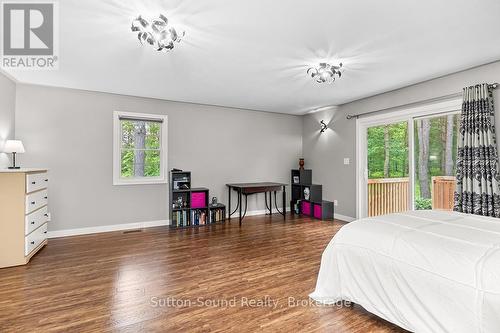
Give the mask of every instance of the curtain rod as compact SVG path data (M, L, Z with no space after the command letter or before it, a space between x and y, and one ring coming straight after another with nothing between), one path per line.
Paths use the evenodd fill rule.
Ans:
M380 109L359 114L350 114L346 115L346 119L350 120L355 118L356 119L361 116L365 116L371 114L390 110L395 109L418 106L422 104L426 104L431 103L462 96L462 93L456 93L452 94L416 102L409 103L391 107ZM500 85L499 83L488 84L488 88L497 89Z

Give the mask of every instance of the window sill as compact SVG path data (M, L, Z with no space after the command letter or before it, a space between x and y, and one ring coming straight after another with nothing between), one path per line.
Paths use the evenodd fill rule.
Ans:
M165 179L149 179L151 180L143 179L136 179L126 180L120 179L118 180L114 180L113 183L114 186L135 185L142 185L163 184L167 184L167 180Z

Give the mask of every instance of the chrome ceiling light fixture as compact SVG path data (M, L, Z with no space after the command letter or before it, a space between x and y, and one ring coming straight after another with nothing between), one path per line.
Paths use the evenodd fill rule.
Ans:
M311 67L307 70L307 74L311 76L317 83L326 83L330 84L334 82L337 77L340 78L342 74L340 70L343 66L340 62L338 66L337 66L326 63L320 63L318 67Z
M132 20L131 31L138 33L138 38L142 45L147 44L151 45L158 51L170 52L174 47L174 43L180 43L181 38L185 36L185 32L178 34L175 28L168 25L168 20L164 15L160 14L158 19L153 19L151 23L139 15L133 22Z

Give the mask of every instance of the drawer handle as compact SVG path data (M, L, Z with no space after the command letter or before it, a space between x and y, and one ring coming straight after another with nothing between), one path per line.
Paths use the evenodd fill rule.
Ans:
M48 179L43 180L46 182L48 182Z
M31 205L35 205L35 203L37 202L33 201L32 200Z
M33 221L30 223L33 225L36 223Z
M44 199L48 199L47 195L46 197L45 195Z
M32 182L30 183L34 185L37 183L34 181Z
M33 241L30 242L32 245L36 243Z
M47 231L44 231L44 234L47 234Z
M49 217L49 215L48 214L44 214L45 217Z

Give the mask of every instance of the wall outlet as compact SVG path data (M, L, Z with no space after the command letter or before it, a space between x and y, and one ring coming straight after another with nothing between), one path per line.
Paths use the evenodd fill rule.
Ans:
M349 165L350 163L350 159L348 158L344 158L344 165Z
M334 200L334 202L333 200L334 206L338 206L338 200Z

